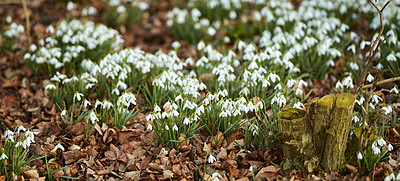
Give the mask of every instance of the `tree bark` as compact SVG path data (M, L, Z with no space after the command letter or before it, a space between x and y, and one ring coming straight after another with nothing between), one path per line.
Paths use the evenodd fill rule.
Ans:
M323 170L327 172L332 171L339 171L343 168L344 156L350 130L350 126L355 100L352 94L342 94L336 98L332 95L327 95L320 99L314 99L311 103L307 104L307 109L303 110L295 108L284 107L278 116L278 122L279 128L276 137L281 146L284 153L284 169L293 168L302 170L306 169L309 173Z

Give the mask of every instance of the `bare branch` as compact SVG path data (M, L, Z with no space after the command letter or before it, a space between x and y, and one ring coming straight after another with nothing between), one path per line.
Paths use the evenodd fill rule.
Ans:
M375 83L362 86L361 89L365 89L380 85L385 84L390 82L399 81L400 81L400 77L395 77L387 79L380 81L379 81Z

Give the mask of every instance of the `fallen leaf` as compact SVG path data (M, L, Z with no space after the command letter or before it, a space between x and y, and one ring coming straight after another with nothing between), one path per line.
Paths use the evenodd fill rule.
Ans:
M280 168L278 167L272 166L269 166L262 168L257 174L255 178L258 180L258 179L271 180L275 180L277 176L279 171L280 171Z

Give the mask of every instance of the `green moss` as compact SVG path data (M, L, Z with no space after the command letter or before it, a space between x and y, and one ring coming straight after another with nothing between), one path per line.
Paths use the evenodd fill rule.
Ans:
M318 104L324 106L332 105L334 102L334 96L332 95L328 95L326 96L325 96L318 101Z
M336 106L339 107L345 108L350 106L354 104L355 100L354 96L352 94L346 93L344 94L342 94L338 96L336 102Z

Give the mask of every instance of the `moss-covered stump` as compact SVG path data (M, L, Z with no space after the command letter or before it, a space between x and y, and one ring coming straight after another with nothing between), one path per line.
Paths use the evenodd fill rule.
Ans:
M277 137L278 142L281 144L285 159L284 169L292 168L314 172L323 170L327 172L332 171L339 171L343 168L344 158L350 127L351 119L355 100L352 94L341 94L336 98L332 95L328 95L320 99L315 99L309 104L307 104L307 110L286 107L282 109L278 116L278 123L279 127Z
M308 159L308 155L312 155L314 153L312 148L303 149L304 147L311 146L312 142L311 127L309 120L307 120L307 116L306 111L299 109L287 107L283 107L281 112L278 116L279 122L278 121L279 133L276 138L281 145L284 154L285 162L283 167L286 169L294 167L303 169L303 163ZM307 153L303 152L306 151Z

